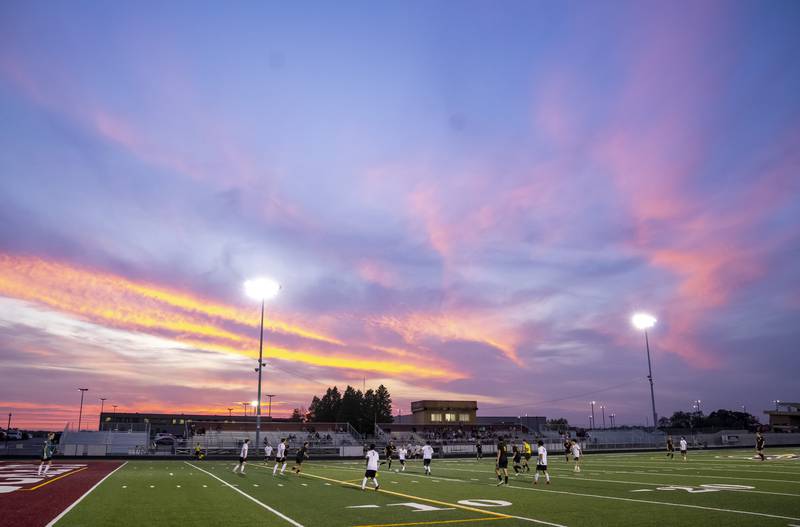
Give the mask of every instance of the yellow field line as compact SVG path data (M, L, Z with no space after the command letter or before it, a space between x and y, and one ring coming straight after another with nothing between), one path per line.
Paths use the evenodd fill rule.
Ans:
M80 472L89 468L90 467L84 467L77 470L61 475L49 480L45 481L45 482L33 487L25 489L19 489L22 491L32 491L37 489L63 478L74 474Z
M504 514L480 509L459 504L446 502L432 499L405 494L380 488L381 489L370 489L383 493L426 502L458 508L497 517L499 519L506 519L514 517ZM360 485L317 475L309 473L304 473L301 475L305 476L360 488Z
M454 523L460 523L484 521L489 521L502 520L507 518L495 517L491 517L487 518L460 519L450 520L431 521L417 522L398 523L382 524L377 524L354 526L355 527L395 527L419 525L449 524Z

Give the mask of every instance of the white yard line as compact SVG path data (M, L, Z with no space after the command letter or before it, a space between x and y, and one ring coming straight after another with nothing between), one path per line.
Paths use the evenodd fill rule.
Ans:
M51 527L77 505L89 494L109 477L127 464L127 460L124 463L109 473L94 485L75 501L68 507L46 525L46 527Z
M757 512L712 507L668 502L627 498L562 491L524 487L510 485L507 487L525 491L553 493L560 494L594 498L650 504L674 507L689 508L747 515L765 517L795 521L800 521L800 518L791 517Z
M296 527L303 527L303 525L299 523L248 494L224 480L209 472L188 462L183 462L212 477L257 504L290 523Z

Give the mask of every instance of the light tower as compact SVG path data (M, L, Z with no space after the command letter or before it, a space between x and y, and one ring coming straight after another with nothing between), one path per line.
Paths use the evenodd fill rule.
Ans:
M653 420L653 426L655 430L658 425L657 415L655 407L654 396L653 378L649 346L648 329L653 327L657 321L654 316L644 313L638 313L632 316L632 324L638 329L643 331L645 336L646 347L648 366L648 378L650 386L651 396L651 404Z

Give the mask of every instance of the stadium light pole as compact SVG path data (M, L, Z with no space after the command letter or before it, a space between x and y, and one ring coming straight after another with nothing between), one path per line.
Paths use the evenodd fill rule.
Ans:
M116 416L116 410L118 406L119 405L112 405L113 411L113 416L114 420Z
M606 406L602 405L600 407L602 413L602 417L603 429L607 428L606 427L605 411L605 407Z
M247 414L247 406L250 404L247 402L242 402L241 404L243 405L244 411L244 415L246 418Z
M652 371L649 344L649 340L647 330L653 327L657 321L654 316L644 313L638 313L633 315L631 320L633 325L638 329L643 331L645 336L646 347L648 366L648 378L650 386L651 396L651 406L653 418L653 426L654 430L657 429L657 424L658 422L654 399L654 392Z
M592 415L591 414L592 420L592 429L594 429L595 416L595 412L594 408L596 403L594 400L590 402Z
M615 422L614 424L615 417L615 414L613 413L611 413L609 417L610 418L611 426L612 430L615 426Z
M775 411L778 412L779 410L780 400L776 400L772 401L775 403Z
M233 408L230 407L226 409L229 411L229 417L232 417L232 412Z
M78 431L79 433L81 429L82 413L82 408L84 397L84 393L90 389L87 388L78 388L79 391L81 391L81 398L79 410L79 416Z
M593 420L593 416L591 415L588 416L589 420L589 427L592 431L594 429Z
M265 394L266 398L267 396L269 400L268 411L268 417L272 418L271 417L271 404L272 398L278 396L275 394Z
M260 448L261 411L262 387L262 370L264 365L263 358L263 333L264 321L265 301L274 298L280 290L281 286L276 281L266 278L260 278L246 281L244 285L245 291L248 297L261 302L261 309L258 364L256 370L258 374L258 389L256 409L256 430L255 449Z
M101 397L98 399L101 401L101 405L100 420L99 430L102 429L102 416L104 408L104 401L108 399L107 398Z

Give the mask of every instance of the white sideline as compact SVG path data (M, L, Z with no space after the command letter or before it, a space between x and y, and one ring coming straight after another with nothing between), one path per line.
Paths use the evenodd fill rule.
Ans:
M207 471L190 463L185 461L186 464L210 476L254 502L295 526L296 527L305 527L299 523L248 494L235 487L226 481Z
M97 487L118 470L125 466L128 462L126 460L124 463L112 471L104 477L88 490L68 507L46 525L46 527L51 527L64 516L79 503L90 493Z
M528 491L554 493L603 499L643 503L668 506L689 508L714 511L765 517L795 521L800 521L800 518L790 517L765 513L738 510L686 504L648 500L626 498L620 497L599 495L542 489L538 489L509 485L508 488Z

